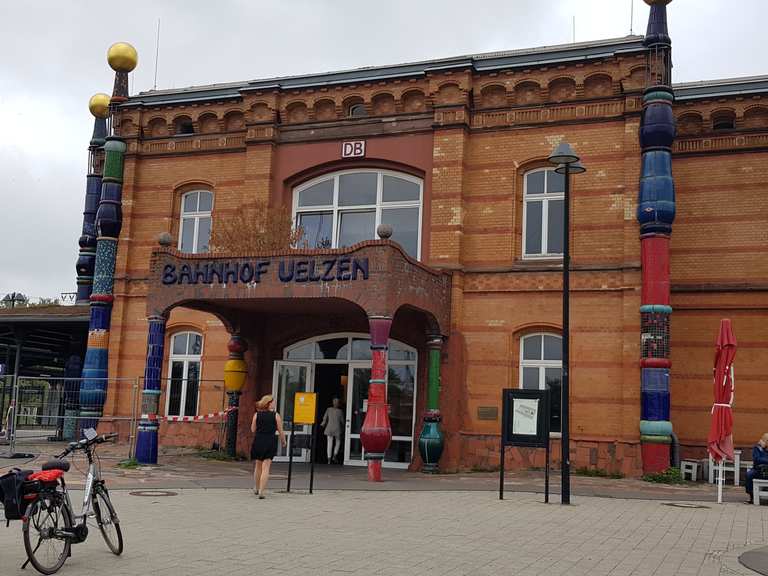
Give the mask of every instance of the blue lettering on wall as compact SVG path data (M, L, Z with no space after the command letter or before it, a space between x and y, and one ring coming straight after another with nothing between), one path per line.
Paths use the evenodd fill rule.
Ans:
M259 260L257 261L234 261L195 263L193 268L190 264L181 264L177 271L177 265L165 264L161 274L162 285L225 284L230 282L259 283L265 278L269 278L272 260ZM321 260L309 259L282 259L277 262L277 272L278 280L283 283L296 282L296 283L339 282L369 280L369 258L355 258L348 256L341 256L337 258L326 258Z

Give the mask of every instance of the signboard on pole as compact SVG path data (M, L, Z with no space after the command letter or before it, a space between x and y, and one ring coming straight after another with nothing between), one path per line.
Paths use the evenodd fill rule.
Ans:
M293 422L297 424L314 424L316 419L316 393L302 392L298 392L295 394L294 405L294 418Z

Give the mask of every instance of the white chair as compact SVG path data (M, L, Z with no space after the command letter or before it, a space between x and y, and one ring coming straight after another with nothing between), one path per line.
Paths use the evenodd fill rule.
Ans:
M753 504L759 506L761 502L761 499L768 499L768 480L753 479Z
M691 481L698 481L698 462L693 460L681 460L681 474L683 479L685 480L686 476L690 476Z
M716 466L710 454L709 456L708 463L708 479L709 483L715 483L716 481L715 469L722 467L723 473L728 472L732 472L734 476L734 485L739 486L740 482L741 454L741 450L734 450L734 460L732 461L725 460Z

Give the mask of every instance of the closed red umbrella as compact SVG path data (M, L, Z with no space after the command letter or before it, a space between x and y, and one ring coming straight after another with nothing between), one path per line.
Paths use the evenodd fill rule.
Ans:
M714 392L714 402L711 413L711 425L708 437L708 451L715 462L720 462L724 459L734 460L734 449L732 437L733 425L732 405L734 393L733 364L736 352L736 343L730 319L722 319L716 345L713 388Z

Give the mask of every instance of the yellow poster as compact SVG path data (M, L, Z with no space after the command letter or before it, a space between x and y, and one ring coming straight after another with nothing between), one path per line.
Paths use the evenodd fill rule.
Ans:
M296 393L294 403L294 423L299 424L314 424L316 416L316 393Z

